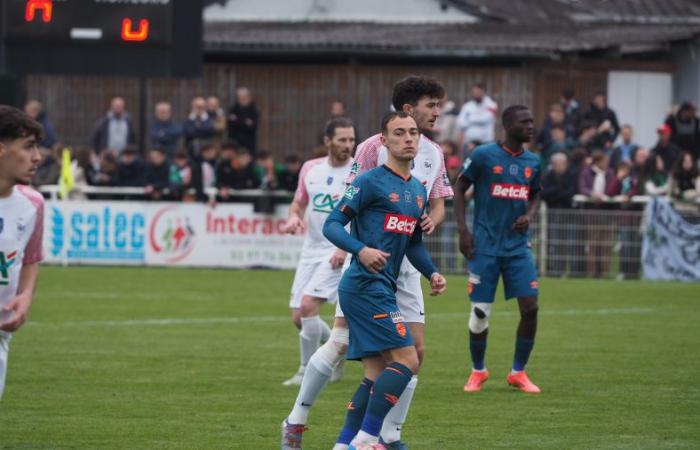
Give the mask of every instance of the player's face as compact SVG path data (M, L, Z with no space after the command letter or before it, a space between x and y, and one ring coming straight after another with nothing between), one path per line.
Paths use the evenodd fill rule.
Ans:
M353 127L348 127L344 128L336 128L332 139L325 137L324 141L328 149L330 158L335 161L340 162L347 161L352 155L355 144L355 133Z
M523 110L517 112L512 124L507 131L509 136L522 143L528 142L532 140L534 132L534 120L531 112L527 110Z
M41 160L41 155L38 149L36 137L32 136L1 142L0 143L0 177L4 180L8 180L13 184L29 184L34 176Z
M417 153L418 142L420 137L420 133L415 120L411 117L402 118L396 117L387 124L387 133L382 135L381 139L383 144L388 150L392 157L401 161L409 161L414 159Z
M441 109L442 105L440 99L424 96L418 102L415 106L411 106L409 112L414 118L420 130L428 131L432 130L438 117L441 115Z

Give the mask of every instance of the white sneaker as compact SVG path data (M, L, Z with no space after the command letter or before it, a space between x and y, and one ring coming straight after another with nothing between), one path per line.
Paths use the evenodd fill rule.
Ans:
M303 379L304 373L304 368L300 367L299 369L290 379L286 380L282 383L285 386L295 386L301 385Z
M341 359L335 367L332 373L331 377L329 381L332 383L336 382L341 380L344 374L344 367L345 359Z

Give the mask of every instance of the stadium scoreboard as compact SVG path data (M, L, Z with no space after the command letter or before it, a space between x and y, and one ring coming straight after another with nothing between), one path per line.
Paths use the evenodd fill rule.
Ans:
M0 4L7 66L11 72L22 73L42 72L57 73L112 74L143 76L171 75L176 76L197 76L201 70L202 22L202 0L2 0Z

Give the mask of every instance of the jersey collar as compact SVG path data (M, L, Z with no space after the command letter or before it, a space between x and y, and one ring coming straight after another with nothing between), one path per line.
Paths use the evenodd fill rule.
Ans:
M499 143L499 147L503 150L510 155L514 157L518 157L524 153L524 149L521 149L521 150L517 152L513 150L508 147L503 143Z
M408 178L406 178L402 175L396 172L389 167L385 164L383 164L382 167L389 172L394 175L400 178L404 181L409 181L412 177L412 175L409 175Z

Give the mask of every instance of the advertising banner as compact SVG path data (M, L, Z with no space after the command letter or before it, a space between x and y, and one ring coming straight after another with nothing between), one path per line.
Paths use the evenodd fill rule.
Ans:
M644 278L648 280L665 280L700 281L700 225L690 224L674 210L670 202L664 198L654 198L647 206L645 212L645 229L642 252Z
M289 206L279 206L273 215L254 213L252 204L221 204L214 208L202 204L176 203L74 201L46 202L44 246L47 262L70 264L108 264L112 265L141 264L159 266L296 268L304 237L285 235L282 230Z

